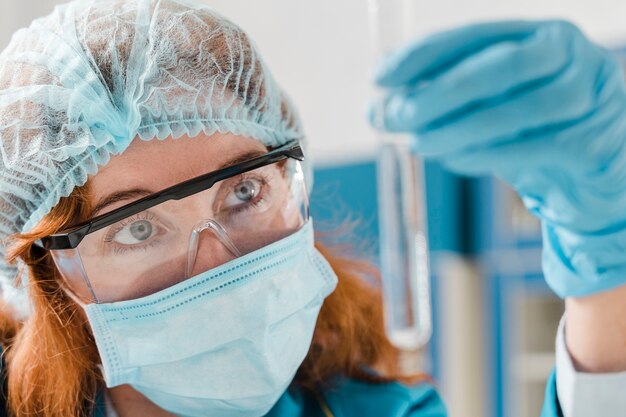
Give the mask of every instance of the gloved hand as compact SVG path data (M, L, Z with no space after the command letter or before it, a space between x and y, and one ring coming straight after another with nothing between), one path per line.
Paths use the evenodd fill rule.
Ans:
M515 188L530 211L541 219L544 240L543 267L547 282L559 296L583 296L626 284L626 90L622 68L609 52L593 44L572 24L561 21L526 22L518 21L474 25L435 35L392 54L382 62L376 73L376 82L389 90L382 102L372 106L371 121L376 124L379 119L387 131L411 133L415 151L425 156L438 159L455 172L467 174L494 173Z

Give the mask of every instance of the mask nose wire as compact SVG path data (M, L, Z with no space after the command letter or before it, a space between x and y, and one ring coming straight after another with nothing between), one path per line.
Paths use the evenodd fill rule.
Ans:
M190 235L186 268L185 278L190 278L196 260L200 235L204 231L208 229L212 231L218 238L223 245L236 257L240 257L241 253L233 242L224 228L217 222L211 219L205 219L207 220L202 220L195 224Z

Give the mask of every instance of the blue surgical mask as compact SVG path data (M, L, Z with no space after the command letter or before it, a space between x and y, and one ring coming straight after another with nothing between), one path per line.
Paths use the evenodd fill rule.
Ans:
M184 281L170 288L140 299L104 304L88 304L85 308L100 354L107 387L129 384L163 409L184 417L232 417L243 416L258 417L267 413L287 388L308 351L322 301L335 289L337 277L326 260L314 247L312 220L309 220L298 232L263 248Z

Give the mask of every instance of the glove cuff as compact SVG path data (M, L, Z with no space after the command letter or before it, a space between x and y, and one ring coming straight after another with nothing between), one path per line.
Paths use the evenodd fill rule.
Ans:
M573 232L565 228L551 225L544 221L542 225L543 243L542 261L545 278L548 284L561 298L585 296L604 291L610 290L626 283L626 228L614 230L590 233Z

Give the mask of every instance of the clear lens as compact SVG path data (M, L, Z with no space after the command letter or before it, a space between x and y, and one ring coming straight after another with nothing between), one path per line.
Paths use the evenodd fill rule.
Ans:
M129 217L119 222L87 235L76 249L52 251L56 264L73 291L83 298L91 298L93 302L109 302L133 299L154 293L279 240L297 231L308 219L308 201L299 161L288 159L220 181L209 189L180 200L171 200Z

